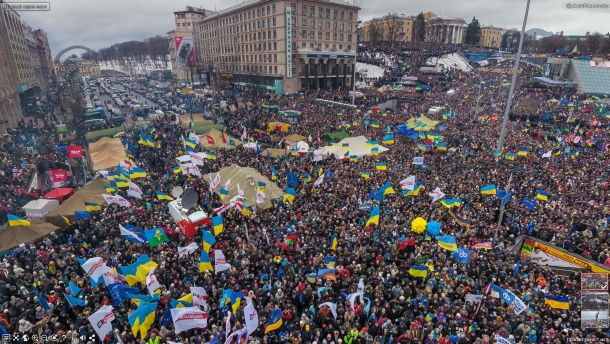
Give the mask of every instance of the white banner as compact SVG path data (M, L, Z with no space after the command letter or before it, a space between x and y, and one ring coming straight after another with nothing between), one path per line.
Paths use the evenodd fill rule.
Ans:
M330 302L326 302L320 305L319 306L320 309L323 306L328 306L330 309L336 321L337 317L337 307L335 303Z
M103 258L99 257L95 257L89 259L81 265L82 267L93 280L98 281L101 276L106 272L106 262Z
M131 206L131 203L127 200L121 196L117 196L119 195L115 196L117 199L117 204L118 204L123 207L127 207Z
M514 299L511 305L514 307L514 310L517 315L518 315L524 311L528 308L523 302L520 298L519 298L513 293L509 291L508 292L512 295Z
M255 332L259 324L258 318L258 314L254 306L251 298L246 296L247 297L243 297L246 299L247 303L246 307L244 309L244 313L245 321L247 329L249 335L254 332Z
M415 181L416 177L414 176L410 176L400 182L400 187L401 185L402 190L413 190L414 188Z
M323 151L320 149L313 151L313 162L322 161L323 157Z
M436 187L436 189L428 194L433 198L432 202L435 202L445 197L445 194L441 191L439 187Z
M499 344L511 344L511 341L508 340L504 338L497 334L495 336L496 343Z
M196 165L203 165L203 162L206 158L206 154L204 153L196 153L190 152L189 155L191 159L192 163L193 163Z
M231 268L231 264L227 263L224 255L222 251L218 249L214 251L215 257L215 272L218 273L227 270Z
M205 310L207 310L207 293L203 287L190 287L190 289L192 296L193 304L195 305L204 307Z
M318 186L323 183L324 179L324 174L323 174L314 182L314 186Z
M468 294L467 293L465 301L468 302L481 302L483 298L483 296L482 295Z
M265 196L264 192L259 190L257 193L256 199L256 203L259 204L261 204L265 202Z
M197 328L207 328L207 313L203 311L196 307L187 307L185 308L175 308L170 310L172 317L174 323L175 333L179 333L190 329Z
M191 160L191 156L189 155L183 155L176 158L180 163L190 162ZM189 153L192 154L196 154L194 153Z
M130 182L129 188L127 192L128 196L133 197L140 199L142 199L143 193L141 189L137 185L132 182Z
M156 269L156 268L153 267L150 271L146 278L146 284L150 295L154 297L154 293L160 286L160 285L154 273Z
M189 139L196 141L198 145L200 142L200 138L195 133L191 132L189 134Z
M88 319L90 323L94 329L99 338L103 341L107 334L112 331L112 326L111 321L115 319L115 317L112 306L102 306L99 310L89 316Z
M178 247L179 256L180 258L188 256L194 252L196 249L197 251L198 245L194 242L184 247Z
M423 165L424 163L424 157L414 157L413 160L413 164L418 165Z

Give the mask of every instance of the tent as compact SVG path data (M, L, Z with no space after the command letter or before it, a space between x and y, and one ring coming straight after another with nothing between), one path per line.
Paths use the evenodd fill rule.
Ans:
M74 194L74 190L71 188L56 188L51 191L43 196L41 197L44 199L54 199L59 201L59 203L63 203L65 199L67 199Z
M228 190L228 196L223 201L224 204L228 204L232 198L238 195L238 184L244 192L245 200L241 200L249 207L255 206L259 209L267 210L273 207L271 200L283 197L283 191L274 183L262 175L255 169L247 167L241 167L237 165L231 165L231 166L220 169L220 183L215 189L216 194L220 194L220 191L228 180L231 180ZM256 204L256 197L258 190L258 182L262 182L266 184L266 188L263 192L265 195L265 202L260 204ZM215 178L217 173L213 172L202 177L204 181L208 183Z
M264 157L268 157L275 158L279 156L281 157L285 155L290 156L291 155L291 151L287 149L281 149L267 148L260 153Z
M291 142L289 143L294 143L307 140L307 137L297 134L293 134L284 138L284 142L289 141Z
M60 203L58 199L40 199L32 201L22 207L28 217L35 218L42 218L53 209L59 207Z
M111 138L104 137L98 141L90 144L87 153L88 160L93 171L97 171L110 169L119 165L120 161L125 157L126 153L120 138L111 139Z
M339 132L327 133L321 137L321 140L328 142L334 139L341 140L342 140L351 136L345 131L341 131Z
M429 118L424 115L422 115L416 118L410 118L407 122L407 127L413 129L417 131L426 131L433 130L435 127L439 122L440 121L435 121Z
M289 129L291 125L286 123L278 122L270 122L268 125L268 131L272 131L275 130L279 132L288 132Z
M101 179L97 179L83 187L83 188L79 190L71 197L58 207L52 210L45 216L45 220L59 226L63 226L66 224L57 216L60 214L68 218L70 222L76 221L75 211L86 211L84 202L94 202L101 206L106 203L102 195L106 193L104 186L110 184L109 180Z
M101 137L111 138L116 134L123 133L125 129L121 126L122 127L117 127L100 130L96 131L88 132L85 134L85 138L87 142L91 142Z
M224 131L224 126L221 124L208 124L213 122L209 121L205 120L207 121L200 122L190 127L191 132L196 133L194 134L201 133L206 133L210 131L212 129L216 129L219 131ZM189 125L184 124L181 126L185 129L189 129Z
M0 232L0 252L19 246L21 244L26 244L44 237L58 229L58 227L48 223L42 223L38 224L32 224L28 226L21 226L23 225L9 227L5 230Z
M212 150L224 148L227 149L233 149L244 145L241 140L231 136L214 128L205 134L199 136L200 140L200 144L207 150ZM214 144L208 142L208 136L212 137ZM232 140L233 144L229 145Z
M367 138L363 136L359 136L357 137L352 137L346 138L340 141L337 145L333 146L326 146L322 148L324 156L332 154L338 159L342 159L347 151L351 155L355 155L359 157L369 155L371 155L371 147L366 145ZM381 153L388 151L389 149L382 146L378 144L378 152ZM349 144L349 151L342 150L342 145L346 143Z
M191 114L193 115L187 114L178 116L180 121L180 123L188 124L191 117L192 115L192 119L193 123L204 122L206 121L204 118L202 114L198 113L196 114ZM212 122L208 124L213 124L213 121L208 121L206 122Z

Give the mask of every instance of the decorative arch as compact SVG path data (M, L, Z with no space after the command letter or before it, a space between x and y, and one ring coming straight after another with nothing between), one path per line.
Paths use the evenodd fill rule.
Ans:
M54 60L55 65L60 63L60 59L62 56L62 55L71 50L76 49L82 49L87 51L92 54L96 53L95 52L95 51L87 47L80 45L74 45L76 46L71 46L60 51L56 56Z

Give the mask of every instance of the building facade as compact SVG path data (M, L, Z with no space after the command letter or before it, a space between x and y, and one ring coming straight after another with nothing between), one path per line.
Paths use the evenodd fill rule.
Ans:
M444 16L436 16L428 11L426 22L426 41L431 42L449 44L462 44L465 38L467 25L464 19Z
M196 28L196 24L214 12L201 8L197 8L190 6L186 6L186 10L182 11L174 12L175 24L174 30L168 32L168 40L173 77L181 81L191 80L191 78L199 80L199 76L194 78L192 74L195 72L194 63L187 64L179 60L180 48L190 44L189 48L195 52L194 32Z
M55 65L55 72L60 75L69 73L76 67L79 75L83 77L101 77L101 67L97 64L91 61L78 58L67 58L59 65Z
M339 88L351 87L357 42L358 7L341 0L314 0L297 2L273 0L250 0L210 15L198 23L195 32L197 65L209 75L213 83L221 86L231 82L242 88L256 88L275 93L289 93L312 89Z
M408 42L412 41L414 18L407 16L394 13L380 18L375 18L369 21L362 23L362 38L364 43L370 43L385 42L389 43L404 42Z
M503 30L502 28L491 26L481 26L481 35L479 45L486 47L493 48L500 48L502 40Z

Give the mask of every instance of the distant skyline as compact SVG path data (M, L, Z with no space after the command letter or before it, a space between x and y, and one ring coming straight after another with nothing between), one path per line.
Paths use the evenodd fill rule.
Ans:
M111 0L100 1L86 0L61 0L51 3L51 10L46 12L20 12L23 19L35 29L42 29L47 32L53 56L63 49L75 45L83 45L95 50L126 41L141 40L157 35L165 36L167 32L174 29L173 12L185 10L185 6L202 7L211 10L220 10L242 2L211 0L204 3L189 0L157 1L131 0L127 1ZM469 23L475 16L482 25L490 25L510 29L521 29L526 4L525 0L508 1L502 0L471 0L456 2L433 0L423 2L410 0L386 0L382 2L363 0L359 19L363 21L393 13L409 15L415 15L421 12L427 12L461 18ZM529 16L526 29L537 28L552 32L564 31L565 35L583 35L587 32L599 31L604 34L610 32L610 9L568 9L565 2L558 2L554 0L532 0L530 6ZM62 57L75 53L80 56L83 50L74 50L67 53Z

